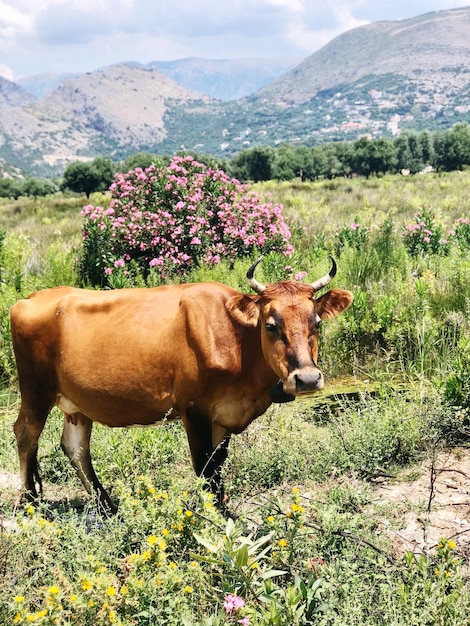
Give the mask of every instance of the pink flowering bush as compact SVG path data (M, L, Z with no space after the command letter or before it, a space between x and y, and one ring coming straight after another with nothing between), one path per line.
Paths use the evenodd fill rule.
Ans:
M350 224L337 229L336 234L337 239L336 248L337 255L340 255L343 248L348 246L359 251L367 245L369 238L370 229L366 226L360 224L357 216L354 221Z
M434 213L428 209L423 209L416 214L414 222L407 224L402 231L402 239L409 253L413 256L417 256L422 253L448 255L450 249L449 240L443 234L442 227L436 223Z
M455 240L462 251L468 251L470 248L470 218L458 218L455 223L451 234Z
M112 197L109 208L85 206L82 212L84 218L81 275L85 282L102 286L110 283L110 277L118 272L129 274L139 272L145 277L153 268L163 277L183 275L198 263L216 264L223 259L233 263L237 257L250 255L255 248L263 253L275 251L289 255L294 250L289 243L291 233L282 216L282 207L263 200L235 179L231 179L221 170L212 169L198 162L191 156L176 156L168 166L160 167L137 168L125 174L117 174L110 188Z

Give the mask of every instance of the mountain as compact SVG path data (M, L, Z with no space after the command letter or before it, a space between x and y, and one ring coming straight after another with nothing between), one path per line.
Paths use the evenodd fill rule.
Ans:
M88 159L100 154L117 160L138 151L169 154L185 149L229 157L241 150L257 145L275 146L286 142L309 145L325 141L354 140L363 135L372 137L393 136L405 129L443 130L456 122L470 120L470 7L430 13L407 20L374 23L348 31L269 84L250 95L236 100L221 101L187 88L165 74L171 68L146 68L134 63L110 67L69 79L41 99L22 102L24 91L13 92L11 84L0 83L0 128L0 157L36 175L60 175L69 160ZM186 82L195 79L202 60L186 60L184 64L175 63L171 72L184 72ZM208 61L204 73L211 74Z
M89 158L97 154L110 154L116 159L127 153L152 148L164 141L167 135L164 119L170 106L176 101L180 107L189 104L202 106L210 101L208 97L188 90L169 78L152 69L133 68L124 65L115 66L67 80L51 93L30 105L14 109L10 106L0 105L0 155L10 162L22 165L25 169L40 175L61 171L69 161Z
M133 67L148 69L155 69L187 88L207 95L214 99L225 100L236 100L253 93L286 72L298 63L302 59L270 59L250 58L231 60L212 60L200 58L188 58L171 61L155 61L145 64L130 61L121 64ZM77 77L81 74L61 74L46 73L19 78L17 83L31 94L38 98L44 97L67 79Z
M56 88L67 79L76 77L80 74L74 73L66 73L62 74L48 73L43 73L36 75L23 77L15 81L15 82L37 98L41 98L45 96Z
M409 85L412 92L449 94L468 89L470 74L470 7L446 11L429 13L412 19L392 22L378 22L350 30L336 38L295 68L259 91L255 96L256 100L269 99L279 104L301 104L326 91L356 91L359 85L382 84L395 81Z
M296 65L301 60L295 59L269 59L249 58L234 60L212 60L197 58L187 58L173 61L154 61L145 65L146 68L156 68L162 73L188 88L205 94L215 99L226 100L237 100L253 93L274 80Z
M29 93L19 85L0 76L0 106L2 104L13 107L19 107L33 103L37 99L30 93Z

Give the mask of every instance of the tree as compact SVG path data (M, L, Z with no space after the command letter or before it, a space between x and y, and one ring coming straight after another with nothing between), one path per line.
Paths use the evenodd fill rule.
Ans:
M0 180L0 197L11 198L17 200L23 193L23 186L24 182L22 179L4 178Z
M40 196L45 196L55 192L56 188L52 181L45 179L27 178L23 184L22 194L26 196L31 196L35 199Z
M270 148L259 147L255 147L240 153L233 158L230 163L230 168L231 174L241 181L250 181L257 182L270 180L273 176L274 150Z
M103 157L96 157L91 163L81 162L74 162L68 165L64 173L62 189L67 189L79 193L85 193L87 200L91 193L97 191L104 191L109 188L113 180L114 172L114 167L111 160Z
M301 167L297 152L298 151L288 144L283 144L275 151L273 160L272 175L275 180L291 180L300 174Z
M156 155L150 153L144 152L138 152L127 157L122 163L119 168L119 172L127 172L134 169L138 167L145 169L154 163L156 159Z
M372 174L381 174L392 171L396 168L396 151L392 140L384 138L384 139L373 140L363 137L355 142L353 146L354 150L353 160L352 158L353 170L359 175L363 175L368 177Z
M466 123L460 123L455 125L452 129L441 134L435 141L435 164L437 169L452 170L461 170L464 165L470 165L470 126Z

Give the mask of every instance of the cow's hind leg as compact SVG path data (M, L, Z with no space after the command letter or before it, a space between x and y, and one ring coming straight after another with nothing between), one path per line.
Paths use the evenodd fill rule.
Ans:
M113 514L117 511L117 507L112 501L106 491L101 484L96 474L92 464L90 450L90 440L93 423L89 418L78 413L73 415L64 414L64 424L61 442L62 449L70 460L87 492L92 495L96 494L98 505L104 512Z
M189 410L188 415L184 420L192 458L193 466L197 475L206 479L209 489L214 495L219 506L223 508L227 503L228 499L225 493L221 477L222 467L228 455L228 449L231 435L224 429L220 429L205 418L200 418Z
M39 474L37 457L38 447L38 441L45 424L50 409L49 405L42 408L30 409L28 404L23 398L18 417L14 425L14 432L16 437L18 450L20 470L20 476L24 492L24 497L29 501L34 501L42 491L42 482Z

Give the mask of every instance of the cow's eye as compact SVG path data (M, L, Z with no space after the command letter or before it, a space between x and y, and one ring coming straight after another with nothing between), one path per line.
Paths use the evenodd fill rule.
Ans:
M277 329L275 324L271 323L267 322L269 323L266 323L266 330L271 333L275 333Z

